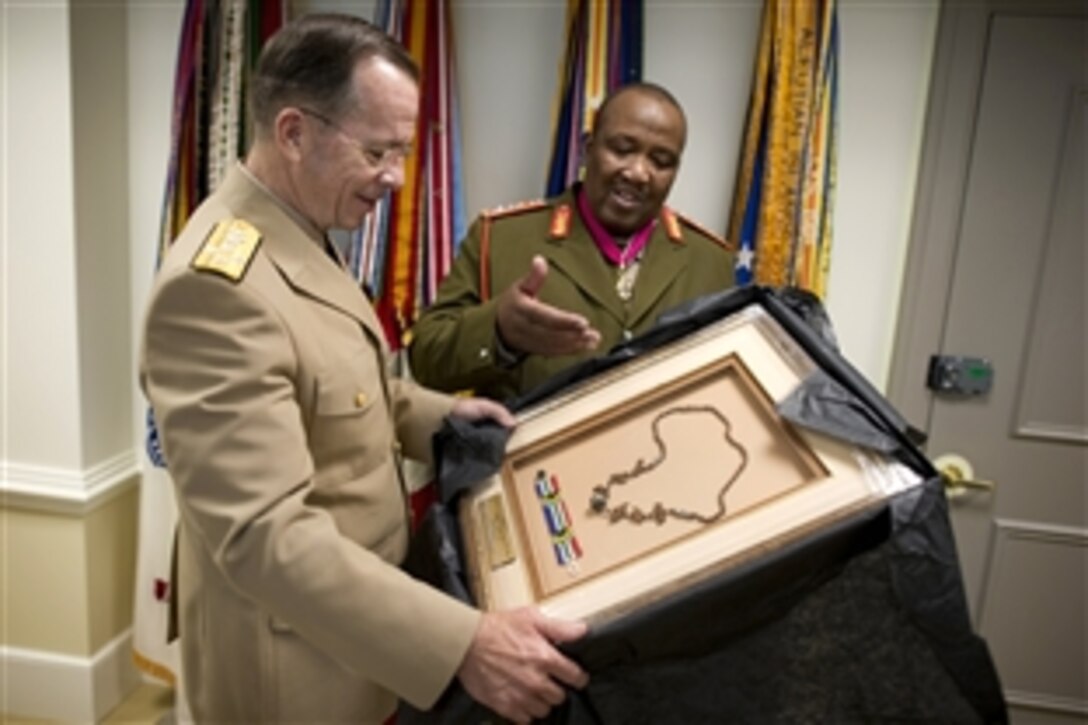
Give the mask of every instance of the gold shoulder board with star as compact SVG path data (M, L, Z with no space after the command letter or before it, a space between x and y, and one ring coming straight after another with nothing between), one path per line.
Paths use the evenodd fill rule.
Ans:
M191 263L194 270L213 272L237 282L244 276L261 241L261 234L256 228L244 220L238 219L229 219L218 222L198 250Z

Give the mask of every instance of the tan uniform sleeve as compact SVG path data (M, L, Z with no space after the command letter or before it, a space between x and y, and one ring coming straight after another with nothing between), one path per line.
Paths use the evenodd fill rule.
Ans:
M449 395L429 390L408 380L394 379L390 383L394 419L397 439L401 444L405 455L419 461L432 464L433 454L431 443L433 435L441 425L443 418L449 414L455 401Z
M161 429L170 472L177 489L181 517L241 597L249 599L353 671L396 692L417 707L428 708L452 679L475 633L480 613L417 581L366 548L342 535L329 512L306 501L314 489L314 470L295 390L296 363L288 330L269 304L243 285L235 285L215 275L186 273L163 283L150 306L140 377ZM448 408L448 400L427 395L405 398L403 419L431 423ZM217 311L214 326L205 318L208 309ZM422 428L410 436L415 447Z

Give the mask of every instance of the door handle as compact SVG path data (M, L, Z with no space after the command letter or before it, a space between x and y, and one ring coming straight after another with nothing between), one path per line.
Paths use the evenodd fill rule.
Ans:
M967 494L971 491L993 491L996 487L995 482L989 480L975 479L973 467L967 459L959 455L951 453L939 456L934 462L934 466L938 471L943 482L946 495L949 499L959 498Z

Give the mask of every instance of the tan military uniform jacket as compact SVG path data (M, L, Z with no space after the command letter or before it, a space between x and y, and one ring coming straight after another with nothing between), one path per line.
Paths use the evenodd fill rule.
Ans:
M426 459L431 435L451 408L451 398L387 377L382 332L370 306L349 275L323 251L321 235L307 231L238 166L195 214L165 259L151 295L141 359L141 382L157 417L180 508L178 580L184 681L197 722L381 722L395 710L395 692L419 707L429 707L452 678L474 634L480 613L408 577L397 566L406 553L408 522L396 451ZM251 224L262 237L255 250L246 244L245 226L233 226L235 246L203 244L217 223L234 218Z
M426 386L449 391L472 389L476 394L501 399L525 392L557 372L592 355L602 354L618 343L649 328L661 312L699 296L733 286L734 256L728 244L664 208L643 256L632 298L625 303L616 291L617 270L605 261L580 217L571 189L555 199L482 215L473 225L448 276L440 286L437 299L414 326L409 358L414 376ZM538 253L548 260L550 271L539 296L543 302L584 315L603 336L598 350L583 355L555 357L529 356L512 367L501 366L496 358L496 312L498 295L529 271L531 258ZM481 266L481 246L486 241L486 262Z

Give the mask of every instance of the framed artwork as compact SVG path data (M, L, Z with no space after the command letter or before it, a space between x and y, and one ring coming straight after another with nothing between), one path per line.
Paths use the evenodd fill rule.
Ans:
M918 481L906 468L838 440L797 429L777 415L776 408L817 366L763 307L752 305L673 344L646 354L520 414L500 471L463 497L460 512L470 582L478 603L486 609L536 604L552 616L598 620L616 616L881 501L891 493Z

